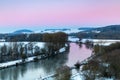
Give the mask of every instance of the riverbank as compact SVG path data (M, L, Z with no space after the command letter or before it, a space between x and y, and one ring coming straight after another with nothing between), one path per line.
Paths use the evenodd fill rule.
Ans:
M68 38L69 42L79 42L85 44L87 40L88 41L95 43L94 44L94 45L98 44L106 46L108 46L113 43L120 42L120 40L110 39L84 39L84 38L80 40L79 39L79 38L73 36L69 37L69 40Z
M33 57L31 57L27 58L23 63L22 59L18 60L10 61L2 63L0 63L0 69L4 69L12 66L15 66L26 63L33 61L34 61L35 56Z
M35 61L45 59L51 56L34 56L26 58L23 62L23 59L22 59L11 61L0 63L0 70L3 69L14 66L22 65L23 64ZM63 53L66 52L66 47L62 47L64 48L59 49L59 53ZM56 53L56 55L57 55L57 54Z
M82 45L80 48L78 44L74 43L68 43L70 48L69 47L69 51L67 52L58 54L53 57L45 58L47 59L40 60L37 62L30 62L22 65L16 66L18 67L14 66L9 68L7 68L0 70L0 80L37 80L35 79L40 78L40 76L43 78L49 75L54 74L54 73L58 67L60 67L64 65L67 65L72 67L78 60L80 62L89 57L90 57L92 52L91 49L86 48L86 45L82 44ZM75 71L74 69L73 72ZM73 74L74 76L74 73ZM33 75L34 74L36 75ZM30 76L31 75L33 76Z

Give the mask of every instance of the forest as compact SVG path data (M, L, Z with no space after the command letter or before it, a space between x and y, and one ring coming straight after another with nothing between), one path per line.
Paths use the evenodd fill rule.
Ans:
M94 53L95 57L90 60L89 60L87 64L83 66L82 71L85 78L85 80L92 80L99 79L101 80L103 78L111 78L115 80L119 80L120 78L120 64L119 66L120 62L120 55L119 57L120 53L120 43L114 43L109 46L102 46L98 45L94 46Z
M19 42L19 39L23 39L24 37L24 35L23 35L19 37L18 36L13 38L14 39L10 39L14 42L7 42L0 46L0 62L4 62L9 61L21 59L25 60L28 57L40 55L41 56L52 56L58 53L59 53L59 49L65 47L66 41L67 43L68 38L67 34L66 34L62 32L58 32L58 33L47 34L43 34L42 37L41 39L41 36L40 34L32 34L28 37L32 40L28 42ZM45 46L41 48L40 45L36 45L38 44L41 43L41 45ZM33 42L34 40L38 40L40 42ZM40 38L41 40L42 38L42 42L41 42Z

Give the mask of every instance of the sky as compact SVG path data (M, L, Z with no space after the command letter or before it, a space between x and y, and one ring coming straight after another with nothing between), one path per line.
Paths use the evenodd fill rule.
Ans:
M81 27L101 27L109 25L120 24L120 0L0 0L0 33L5 32L10 32L14 31L18 29L26 29L37 30L45 28L61 28L68 27L66 28L72 27L76 27L74 28Z

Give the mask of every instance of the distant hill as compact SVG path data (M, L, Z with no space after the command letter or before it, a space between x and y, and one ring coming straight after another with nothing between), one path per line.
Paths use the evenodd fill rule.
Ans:
M95 28L90 27L87 27L83 28L77 28L80 30L85 31L97 29Z
M45 31L53 31L57 30L64 31L69 30L71 29L64 28L62 29L45 29Z
M85 32L119 32L120 30L120 25L112 25L103 27L95 28L79 28L79 30L83 30Z
M70 34L73 36L77 36L83 38L88 38L101 39L120 39L120 25L111 25L109 26L101 27L97 28L93 28L89 29L90 28L85 28L85 30L82 32L81 32L74 34ZM84 29L84 28L83 28L83 29Z
M28 34L33 33L33 31L26 29L22 29L20 30L14 31L13 33L9 33L8 36L14 36L22 34Z
M33 33L33 31L26 29L22 29L20 30L15 31L12 33L8 33L7 36L15 36L23 34L28 34Z
M0 39L5 39L6 37L9 42L9 38L12 39L14 37L20 38L21 39L20 35L22 34L23 37L23 35L27 37L23 38L25 39L29 38L28 37L31 33L36 34L41 34L41 35L45 33L51 33L60 32L64 32L68 34L69 36L73 36L83 38L87 38L102 39L120 39L120 25L112 25L103 27L95 28L90 27L82 28L77 28L79 29L75 28L69 28L65 29L67 28L59 29L49 29L41 30L38 32L34 32L30 30L26 29L19 30L15 31L12 33L4 34L0 34ZM32 34L31 36L33 36Z
M95 29L98 30L102 32L119 32L120 30L120 25L111 25L109 26L98 28Z
M13 32L13 34L26 34L33 33L33 31L26 29L21 29L23 30L18 30Z
M69 28L63 28L61 29L47 29L38 31L35 33L49 33L62 32L69 34L72 33L77 33L83 31L76 28L71 28L73 29Z

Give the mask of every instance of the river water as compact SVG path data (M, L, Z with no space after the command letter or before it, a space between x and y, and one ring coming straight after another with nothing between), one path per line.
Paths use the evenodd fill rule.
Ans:
M63 65L73 66L77 61L81 61L85 59L91 55L92 51L93 50L89 49L84 45L79 46L78 44L74 43L70 43L70 48L69 52L64 54L60 54L54 57L49 58L44 60L40 60L39 62L33 62L18 66L19 67L12 67L1 70L0 71L0 80L35 80L35 79L40 77L40 76L44 77L42 76L46 76L54 73L57 68Z

